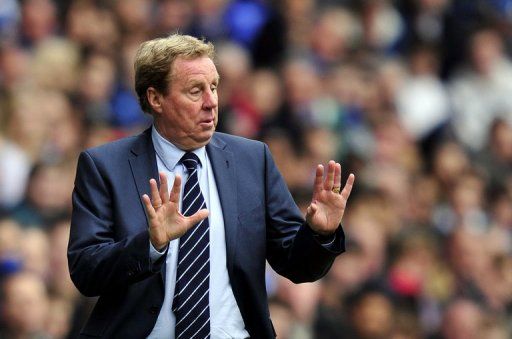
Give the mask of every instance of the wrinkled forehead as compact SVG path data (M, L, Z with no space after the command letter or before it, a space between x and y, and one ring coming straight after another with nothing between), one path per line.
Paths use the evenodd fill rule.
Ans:
M193 78L205 78L209 81L219 81L219 75L216 66L212 59L207 56L200 56L191 58L179 57L175 59L171 66L170 70L171 80L175 81L178 80L182 80L186 81Z

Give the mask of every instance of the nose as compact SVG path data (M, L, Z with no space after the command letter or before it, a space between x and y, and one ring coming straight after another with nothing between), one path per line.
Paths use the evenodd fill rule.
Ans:
M217 92L218 91L209 89L205 91L204 90L203 105L203 109L208 110L210 110L216 108L218 104L218 97Z

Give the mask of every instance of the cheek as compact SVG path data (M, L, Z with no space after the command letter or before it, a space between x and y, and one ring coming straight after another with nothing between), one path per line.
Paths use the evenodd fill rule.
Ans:
M189 129L196 125L196 121L198 117L197 111L193 105L182 105L182 109L179 110L176 115L175 123L180 126L184 128Z
M194 107L190 107L185 113L184 119L186 119L186 120L191 127L192 125L195 129L198 126L201 118L200 109L198 109L195 105Z

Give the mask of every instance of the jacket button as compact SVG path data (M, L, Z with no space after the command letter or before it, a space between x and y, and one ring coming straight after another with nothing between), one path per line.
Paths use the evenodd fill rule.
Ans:
M148 310L150 314L155 315L159 313L160 308L156 306L153 306L148 309L150 310Z

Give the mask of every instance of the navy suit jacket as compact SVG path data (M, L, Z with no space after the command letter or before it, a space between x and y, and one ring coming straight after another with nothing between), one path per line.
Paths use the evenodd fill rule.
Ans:
M151 137L151 128L140 135L124 139L82 152L79 158L73 198L73 210L68 255L71 277L78 289L86 296L99 296L98 301L80 337L129 338L145 338L154 326L164 299L165 255L155 263L150 262L148 224L141 196L150 192L149 178L158 178L156 159ZM265 282L265 259L280 274L297 283L317 280L326 274L336 256L344 251L344 234L339 226L336 242L327 249L318 242L293 200L265 144L255 141L216 132L206 148L212 165L221 203L225 226L227 259L227 268L234 295L242 315L247 330L253 338L274 338L275 334L269 315Z

